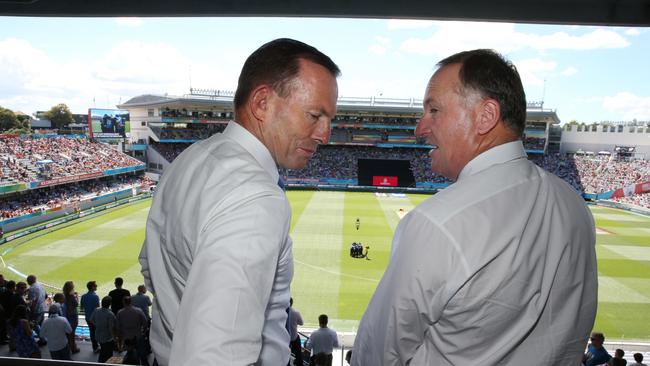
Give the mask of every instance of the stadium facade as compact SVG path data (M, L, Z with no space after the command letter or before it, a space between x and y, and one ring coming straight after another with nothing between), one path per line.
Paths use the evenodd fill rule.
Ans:
M190 94L179 96L140 95L116 107L129 111L131 122L131 142L125 146L133 155L147 162L147 166L150 171L161 173L177 153L189 144L221 130L233 116L233 91L191 89ZM413 133L422 111L422 101L415 99L370 98L339 98L337 105L337 114L332 122L332 135L328 146L320 149L326 156L329 147L338 147L340 151L354 151L355 155L368 153L369 149L382 151L396 159L409 158L409 153L428 158L423 150L429 150L430 146L420 143ZM560 121L555 111L543 107L543 103L528 103L525 136L525 146L529 155L539 155L559 152L561 135ZM357 180L335 175L327 177L327 172L315 172L315 178L295 172L285 172L286 179L295 183L342 185L358 185ZM440 178L426 174L416 174L417 188L439 188L449 183ZM177 145L170 149L169 144Z
M572 124L567 124L563 127L560 153L570 153L619 154L639 159L647 160L650 156L650 122L623 122L613 123L612 122L588 125Z

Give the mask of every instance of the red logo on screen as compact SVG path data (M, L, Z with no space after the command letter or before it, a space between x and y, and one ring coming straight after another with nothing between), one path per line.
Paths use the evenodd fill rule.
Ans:
M373 186L397 186L398 182L398 177L394 176L373 176Z

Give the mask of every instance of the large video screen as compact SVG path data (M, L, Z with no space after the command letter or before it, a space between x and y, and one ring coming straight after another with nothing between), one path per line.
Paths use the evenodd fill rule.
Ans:
M89 129L91 132L91 138L126 138L130 133L130 123L129 112L125 110L107 109L99 109L91 108L89 111L89 115L88 119L89 123Z
M358 161L358 184L362 186L410 187L415 187L415 180L411 169L409 160L399 159L366 159L360 158Z

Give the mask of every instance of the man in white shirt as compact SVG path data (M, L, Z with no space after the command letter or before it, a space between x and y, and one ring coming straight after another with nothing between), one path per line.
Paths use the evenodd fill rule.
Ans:
M67 319L63 316L59 316L59 304L52 304L49 308L49 316L44 322L41 328L41 337L47 340L47 344L52 359L59 360L71 360L71 353L68 340L69 335L72 333L72 329Z
M352 365L538 365L579 365L595 317L597 300L597 276L593 219L582 198L565 182L528 161L521 140L525 126L526 106L524 90L515 67L493 50L475 50L456 54L440 62L426 89L423 115L416 128L416 135L435 147L430 152L433 171L456 182L420 204L401 221L395 232L390 263L362 319L355 341Z
M323 359L324 366L331 366L333 358L332 354L334 349L339 347L338 339L336 331L328 327L328 316L322 313L319 317L319 328L312 333L306 343L305 347L311 351L311 364L315 363L317 356Z
M44 318L44 314L47 309L45 302L47 295L45 288L38 282L35 275L28 275L26 280L29 286L30 286L27 291L27 301L30 311L29 315L31 321L40 326L43 322Z
M157 188L147 222L146 237L140 256L145 283L154 295L150 343L159 365L228 365L233 364L286 365L289 359L289 335L285 327L289 302L289 288L293 275L292 245L288 234L290 223L290 206L282 189L277 168L302 169L320 144L328 143L332 119L336 112L338 67L328 57L309 45L291 39L279 39L265 44L248 57L243 67L234 99L235 121L231 121L223 132L195 144L183 152L166 170Z

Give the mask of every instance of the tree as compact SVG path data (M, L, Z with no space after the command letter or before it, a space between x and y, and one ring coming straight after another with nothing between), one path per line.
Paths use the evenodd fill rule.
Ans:
M72 113L70 111L67 105L63 103L60 103L44 113L44 117L49 120L50 120L52 124L52 128L58 129L68 125L73 121Z
M14 112L8 109L4 108L0 106L0 131L7 131L18 127L19 122Z

